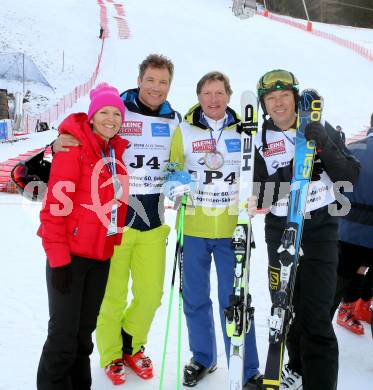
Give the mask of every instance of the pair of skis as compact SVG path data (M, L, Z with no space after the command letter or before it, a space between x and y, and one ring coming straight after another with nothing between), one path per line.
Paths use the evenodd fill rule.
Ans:
M280 386L284 352L287 332L294 316L292 302L299 253L309 184L311 180L315 151L315 145L313 141L306 141L304 131L308 123L321 120L322 101L315 90L305 90L299 98L294 162L289 201L287 223L278 252L281 265L280 274L280 286L274 297L269 320L269 346L263 384L263 389L270 390L278 390ZM241 98L242 122L241 145L241 158L238 223L232 238L232 245L236 256L233 290L230 301L230 306L225 310L227 335L231 338L229 369L229 390L243 389L245 346L245 337L250 328L254 310L251 306L251 296L249 292L249 272L251 249L251 222L246 210L246 201L252 195L254 163L254 141L257 131L257 116L258 104L256 96L251 91L245 91Z

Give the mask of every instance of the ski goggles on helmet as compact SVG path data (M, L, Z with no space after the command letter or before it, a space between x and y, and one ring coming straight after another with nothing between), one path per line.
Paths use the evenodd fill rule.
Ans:
M279 69L277 70L273 70L266 73L260 78L257 84L258 97L260 98L265 94L273 91L280 90L293 89L298 91L298 81L292 72L287 71L285 70Z

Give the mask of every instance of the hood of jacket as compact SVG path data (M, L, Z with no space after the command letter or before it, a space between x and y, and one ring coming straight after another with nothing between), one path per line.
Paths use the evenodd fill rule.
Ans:
M184 120L191 125L198 127L202 129L208 129L208 127L202 120L202 109L199 103L190 108L188 112L184 115ZM226 111L227 117L227 122L226 129L237 125L240 123L240 119L237 113L231 108L227 107Z

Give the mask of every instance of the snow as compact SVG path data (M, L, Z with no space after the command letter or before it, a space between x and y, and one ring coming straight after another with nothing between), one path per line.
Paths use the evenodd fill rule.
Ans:
M95 69L101 41L97 39L99 32L99 6L90 0L68 0L51 2L46 0L1 0L0 17L0 53L4 52L8 53L23 52L31 58L53 88L46 87L40 84L26 83L25 92L29 89L33 92L31 102L25 105L26 113L37 113L42 112L55 103L63 96L73 90L75 86L87 81ZM2 80L0 74L0 88L7 88L13 92L23 90L22 82L8 81Z
M175 75L169 98L173 106L183 113L196 102L195 87L198 80L206 72L215 69L221 70L229 75L234 92L230 105L238 111L240 94L245 89L254 89L259 76L267 70L281 67L291 69L301 81L301 88L314 87L322 93L325 99L325 117L334 125L340 124L349 136L367 126L372 110L371 92L373 88L372 63L348 50L286 25L258 16L248 20L239 20L232 15L229 0L192 0L187 2L180 0L160 0L156 2L122 1L131 32L131 40L118 39L114 8L111 2L103 1L108 11L110 35L106 42L99 81L108 81L122 90L135 86L139 62L151 52L162 53L170 57L175 63ZM40 204L30 202L17 195L0 194L1 238L0 305L1 309L0 332L0 390L34 389L37 366L47 329L48 312L45 279L45 255L36 234ZM0 19L0 51L25 51L41 69L49 82L56 88L53 95L48 96L50 104L89 78L94 69L101 42L97 37L99 28L99 8L96 2L89 0L54 2L43 0L1 0ZM358 337L335 325L340 350L339 390L370 388L373 381L373 350L369 327L365 326L366 335ZM266 321L269 308L269 296L267 290L267 256L263 235L264 227L263 216L254 219L254 233L258 248L253 252L250 285L256 312L256 329L261 369L264 370L268 333ZM175 231L172 231L167 249L167 270L163 303L157 314L149 336L147 351L155 364L155 379L143 382L131 373L123 388L154 389L158 387L175 240ZM0 144L0 162L46 144L55 138L55 131L28 135L30 139L9 144ZM216 317L219 356L217 372L205 378L196 389L227 389L227 371L219 321ZM176 389L176 337L177 297L175 292L174 306L164 389ZM373 30L324 25L325 29L343 38L352 39L368 48L373 46ZM97 349L92 356L93 390L112 389L99 366ZM182 337L182 365L190 359L185 322ZM88 98L81 98L71 111L87 110ZM214 268L212 274L212 301L217 302L216 281ZM166 221L174 227L175 212L167 211ZM65 50L65 72L61 71L61 50Z
M57 137L58 133L56 130L45 131L47 132L37 133L32 133L25 136L19 136L19 141L0 144L0 161L4 161L10 158L15 157L20 154L32 150L43 147L51 143Z
M349 40L354 42L364 47L373 51L373 43L371 37L372 33L372 29L364 28L358 28L351 26L330 25L325 23L313 22L313 28L321 31L333 34L339 37L342 37Z

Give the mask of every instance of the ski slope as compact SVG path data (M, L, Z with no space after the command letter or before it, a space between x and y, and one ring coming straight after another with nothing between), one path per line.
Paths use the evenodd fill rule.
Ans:
M318 89L325 99L325 117L334 125L340 124L348 137L367 125L372 112L373 64L348 50L291 27L260 17L242 21L232 16L229 0L194 0L122 1L131 33L129 40L118 39L114 8L110 1L102 0L107 8L110 34L106 42L98 81L106 81L115 85L121 90L134 87L136 83L138 65L148 53L163 53L172 59L175 65L175 75L169 97L171 104L183 114L196 101L195 86L201 76L211 70L223 70L230 78L234 92L230 105L238 111L241 90L254 88L260 75L273 68L285 68L294 72L304 88L312 87ZM0 291L0 390L35 390L36 372L42 346L46 337L48 314L45 280L45 256L36 234L40 204L27 202L19 195L0 194L1 236ZM88 78L93 70L100 45L97 38L99 23L99 10L96 2L89 0L67 0L60 2L57 8L45 0L2 0L0 11L0 25L5 33L0 38L1 50L14 46L15 38L20 50L31 50L42 64L48 64L50 71L48 81L58 86L56 93L65 93ZM366 335L358 337L335 325L335 329L339 340L340 354L339 390L370 389L373 382L373 357L372 338L366 325ZM250 286L256 311L256 330L261 370L264 370L268 333L266 319L269 308L269 295L267 289L267 254L263 235L264 227L263 217L257 216L254 221L254 232L257 248L253 251ZM159 377L175 240L174 230L170 235L167 251L167 271L163 304L158 311L150 333L147 349L155 367L155 378L145 382L130 373L126 384L117 389L157 389ZM219 319L216 311L216 325L218 341L218 370L204 379L195 389L227 389L227 371ZM56 132L49 132L30 135L29 140L8 145L0 144L0 161L45 144L55 138ZM164 390L176 389L177 311L177 296L175 296ZM361 44L373 45L373 30L325 26L327 30L349 39L358 39ZM97 349L92 356L93 390L104 390L113 388L99 367ZM72 53L68 76L56 71L61 60L56 48ZM182 363L190 359L185 323L182 334ZM82 98L72 111L87 110L88 98ZM215 269L212 273L212 301L217 302ZM175 212L170 210L166 216L167 223L174 227ZM23 14L26 2L30 9L27 15Z

